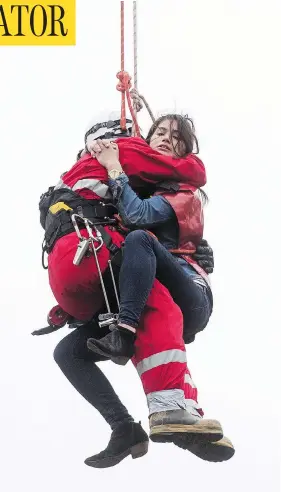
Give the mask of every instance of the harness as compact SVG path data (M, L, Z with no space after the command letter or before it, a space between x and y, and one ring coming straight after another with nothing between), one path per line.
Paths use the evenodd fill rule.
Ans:
M54 188L49 188L48 192L41 196L39 205L40 213L40 220L45 232L42 248L42 267L47 270L44 260L45 253L50 254L57 240L70 233L78 230L87 228L83 219L86 218L97 229L102 238L104 243L113 256L119 248L113 244L111 236L107 233L103 226L106 225L117 225L118 223L115 217L117 210L115 206L111 204L106 204L98 200L88 200L81 197L71 190L66 189L54 190ZM77 216L76 227L72 218L74 214Z
M106 289L97 254L104 243L110 252L110 259L108 263L108 269L114 289L116 300L119 308L119 299L113 270L113 266L120 266L122 261L122 249L112 243L112 239L103 226L108 225L113 225L123 233L128 232L119 224L116 206L110 204L106 204L98 200L87 200L79 196L71 190L67 189L55 190L51 187L41 198L39 206L41 215L40 220L45 230L45 235L42 247L42 262L43 268L49 268L44 263L44 254L51 252L56 241L63 236L75 231L78 239L78 247L72 263L78 266L85 256L94 255L107 312L99 315L99 326L104 327L113 325L118 316L111 312ZM77 327L75 319L73 325L71 317L58 306L48 319L49 327L35 331L32 335L43 335L57 330L68 323L70 327ZM177 183L167 181L159 184L158 188L177 193L179 187ZM181 255L192 254L194 251L178 250L170 250L172 254ZM81 235L81 229L87 230L87 237ZM148 232L155 237L154 233Z
M111 254L108 263L108 267L118 307L119 307L119 298L113 268L120 267L122 260L122 249L114 244L110 235L105 229L103 225L113 225L124 234L126 230L119 226L120 222L116 208L111 204L105 204L97 200L88 200L81 198L71 190L55 190L52 186L47 192L41 196L39 206L41 224L45 230L44 240L42 246L42 265L45 270L49 267L44 264L44 255L51 252L57 240L65 235L75 231L78 239L78 246L73 261L74 265L79 266L84 257L93 254L95 259L99 275L107 312L99 316L99 325L103 327L112 325L115 321L117 315L111 312L107 293L97 254L100 248L105 245ZM58 306L48 316L48 327L33 331L33 335L43 335L54 332L68 323L71 328L75 328L82 323L74 320ZM87 230L88 238L81 234L82 229Z

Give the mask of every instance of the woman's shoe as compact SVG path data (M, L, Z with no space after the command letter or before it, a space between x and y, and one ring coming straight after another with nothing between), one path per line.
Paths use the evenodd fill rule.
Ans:
M117 327L107 335L101 339L97 339L91 338L87 340L87 347L92 351L102 356L111 359L115 363L119 365L124 365L131 359L134 354L135 333L123 328Z

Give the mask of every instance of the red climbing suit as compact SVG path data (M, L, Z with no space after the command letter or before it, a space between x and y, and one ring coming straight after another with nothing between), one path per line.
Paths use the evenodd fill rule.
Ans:
M50 286L59 305L67 312L76 318L85 321L89 320L103 304L103 298L94 257L84 258L79 267L73 265L73 259L78 246L77 234L73 232L57 240L48 258ZM162 181L170 181L181 182L185 190L181 195L191 196L188 201L189 217L193 216L190 212L199 201L196 197L194 192L199 187L204 185L206 181L205 169L201 160L195 155L191 154L185 158L177 159L159 154L156 150L151 149L147 143L139 138L117 139L119 150L119 156L123 169L128 176L133 189L149 184L153 184ZM68 172L63 175L55 190L60 190L70 189L88 200L95 199L103 200L110 196L109 188L106 183L108 178L106 169L100 165L98 161L87 154L79 160ZM202 213L201 206L196 208L196 220L192 221L193 230L189 229L190 238L199 240L202 235ZM109 256L109 252L104 244L98 254L102 272L106 269ZM124 237L118 232L106 227L114 243L120 246ZM172 204L178 216L178 211L173 202ZM171 195L169 200L174 200ZM82 231L82 235L88 235ZM186 228L186 224L182 226Z
M185 347L182 336L183 330L182 314L175 304L166 288L156 280L142 318L142 329L138 330L138 339L136 343L136 355L134 361L149 401L149 393L177 388L184 392L186 399L196 403L197 395L187 371ZM153 184L163 181L181 182L181 192L164 196L169 200L177 215L180 227L180 238L179 247L194 248L194 244L202 238L202 208L197 206L199 201L195 191L206 183L205 168L200 159L193 154L180 159L162 155L148 146L142 139L136 138L117 139L119 150L119 158L123 168L128 177L133 188L143 187L147 183ZM64 236L57 240L48 258L50 286L57 301L64 310L76 318L86 322L104 305L96 264L93 256L84 259L78 267L72 264L78 243L77 234L73 232ZM68 172L64 174L55 189L70 189L86 199L105 199L111 195L107 183L107 171L92 157L85 155ZM191 219L195 215L191 213L196 202L196 218L192 224L193 229L189 231L191 242L182 241L181 237L187 237L184 233L189 222L184 223L180 215L179 200L173 200L175 196L189 197L187 211ZM105 245L99 251L98 256L102 272L107 268L109 253ZM120 246L124 238L119 232L106 227L114 243ZM88 235L82 230L82 235Z
M197 389L192 379L187 364L185 345L182 337L183 329L183 317L180 309L174 302L168 290L156 279L151 292L141 319L140 327L137 331L137 339L135 343L135 355L132 360L142 382L143 388L147 398L149 409L151 413L150 403L151 397L156 393L172 390L179 390L183 393L187 409L196 410L202 416L204 415L203 411L198 402L198 396Z

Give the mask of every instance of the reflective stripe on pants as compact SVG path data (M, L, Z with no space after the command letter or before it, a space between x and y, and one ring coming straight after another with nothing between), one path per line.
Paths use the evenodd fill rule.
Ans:
M185 345L182 337L183 329L183 321L182 314L178 306L174 302L166 288L156 280L154 284L141 320L141 324L137 332L137 339L135 345L135 354L133 362L140 377L143 385L144 391L148 398L148 405L154 392L161 393L161 399L165 398L165 392L168 400L167 409L171 409L171 405L175 400L175 394L180 406L181 406L182 397L185 401L185 405L196 409L200 415L204 415L197 401L197 390L187 367ZM171 393L170 390L180 390ZM172 393L174 398L168 398Z

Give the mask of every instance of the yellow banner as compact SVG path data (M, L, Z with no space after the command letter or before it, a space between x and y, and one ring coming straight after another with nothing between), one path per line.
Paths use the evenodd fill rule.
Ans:
M45 45L54 46L67 46L76 44L76 0L59 0L56 2L40 0L40 3L19 0L14 3L6 0L0 0L0 45L28 46L41 46Z

